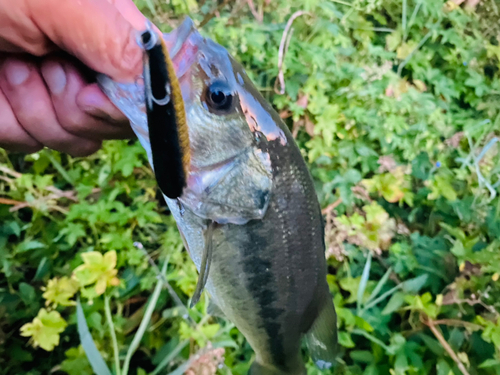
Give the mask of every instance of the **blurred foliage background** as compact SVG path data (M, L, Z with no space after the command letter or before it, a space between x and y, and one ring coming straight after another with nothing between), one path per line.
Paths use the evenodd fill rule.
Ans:
M136 0L140 9L166 32L189 14L206 34L227 48L246 68L254 82L290 126L312 171L325 217L330 286L338 314L340 353L336 374L390 375L433 375L500 374L500 165L499 161L500 111L500 5L497 1L387 0ZM78 337L76 299L79 294L90 333L106 364L117 374L116 359L124 364L130 347L138 347L130 362L129 374L246 374L253 353L241 334L229 322L206 314L206 297L191 311L185 309L196 283L197 273L183 246L174 223L160 198L144 152L136 141L112 141L92 157L76 158L46 150L29 156L0 152L0 374L93 374ZM161 271L149 264L152 260L164 269L169 288L161 288ZM309 374L321 373L308 361ZM140 326L145 311L149 318ZM133 341L138 330L143 336Z

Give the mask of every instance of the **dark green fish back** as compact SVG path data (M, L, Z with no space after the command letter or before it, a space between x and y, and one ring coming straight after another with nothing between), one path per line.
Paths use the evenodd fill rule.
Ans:
M242 330L256 352L257 357L250 373L255 375L272 374L304 374L305 370L300 351L302 335L308 332L321 311L334 315L329 322L335 322L335 314L326 282L326 268L323 224L320 209L308 169L288 129L284 129L289 142L284 146L278 141L269 142L267 151L271 157L273 169L273 192L268 210L262 220L253 220L244 225L227 224L221 227L218 234L220 241L214 250L212 275L215 289L221 289L221 283L237 286L238 282L246 289L244 294L256 303L255 309L251 310L250 303L247 311L235 311L230 318L238 325L238 320L255 320L254 324L261 330L260 338L253 338L259 332ZM328 358L313 358L328 361L334 356L336 337L336 326L329 325L328 332L323 332L321 345L325 345ZM239 288L235 287L232 292L225 288L227 293L218 297L224 300L223 305L237 306L242 294ZM229 265L227 253L233 253ZM240 270L244 273L239 275L235 269ZM223 261L220 254L226 254Z

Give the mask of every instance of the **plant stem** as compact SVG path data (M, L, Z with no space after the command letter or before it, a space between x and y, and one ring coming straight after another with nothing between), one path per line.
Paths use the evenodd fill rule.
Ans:
M450 346L446 341L441 333L435 325L434 321L429 318L427 322L424 322L430 329L445 350L455 362L457 366L463 375L470 375L464 365Z
M180 342L173 351L168 354L155 369L151 374L152 375L156 375L177 355L189 344L190 341L191 340L187 339Z
M472 323L455 319L441 319L439 320L434 320L433 323L435 325L440 325L455 326L468 328L475 331L483 329L483 327L477 324Z
M365 331L361 329L357 329L357 328L352 330L352 333L355 334L363 336L369 340L375 343L380 346L387 352L391 351L390 350L389 347L382 342L382 341Z
M407 23L407 0L403 0L402 11L402 28L404 33L406 33Z
M369 250L366 262L363 271L357 293L357 308L358 314L361 308L362 302L362 301L369 277L371 266L372 254Z
M386 292L376 299L374 300L370 303L364 306L360 313L360 315L363 311L368 310L398 290L402 288L403 284L398 284L398 285Z
M353 5L345 1L337 0L332 0L332 2L348 6L349 7L353 7Z
M170 361L176 356L190 343L190 339L186 339L178 344L174 350L167 355L155 369L151 374L152 375L156 375L166 366L167 366ZM197 324L195 328L196 330L203 326L207 321L211 319L211 315L205 315L201 321Z
M401 77L402 70L411 59L416 52L421 48L432 35L433 32L441 22L442 21L437 21L419 43L406 58L401 64L399 64L397 72L398 76Z
M110 300L109 295L105 294L104 299L105 305L104 303L106 319L109 326L110 333L112 340L114 356L115 364L115 369L116 375L121 375L120 368L119 352L118 347L114 325L112 319L111 311L110 306Z
M67 172L62 166L55 158L49 150L45 149L44 152L54 167L60 174L70 185L74 186L75 184L74 180L71 178Z
M278 76L275 81L274 87L274 91L278 94L284 95L285 91L285 86L283 66L285 57L290 39L288 37L290 30L295 19L303 15L307 15L311 16L311 14L307 12L300 10L292 14L288 20L282 35L278 55ZM279 89L277 88L279 83Z
M199 30L200 29L208 23L211 19L215 17L217 12L221 11L230 1L228 0L224 0L223 2L218 5L218 6L205 16L206 17L202 20L198 26Z
M187 320L192 327L196 326L196 323L190 315L190 313L186 306L182 303L181 299L172 287L166 278L166 276L161 273L156 264L147 251L143 248L142 244L138 243L134 243L134 246L140 250L141 250L148 260L148 261L155 271L158 277L162 279L164 285L167 289L170 295L173 299L177 306L178 306L184 310L185 319Z
M390 266L389 268L380 280L376 287L372 292L365 304L367 304L373 300L378 294L387 281L389 277L392 272L392 268Z
M405 42L407 38L409 29L413 24L415 20L419 10L423 2L423 0L420 0L417 4L404 31L403 42Z
M150 322L152 314L156 306L158 299L163 288L164 278L167 268L168 264L168 260L166 260L163 265L161 272L162 277L158 277L158 281L156 285L138 329L128 350L126 356L123 367L122 375L127 375L128 373L130 363L132 356L135 352L139 346L141 340Z

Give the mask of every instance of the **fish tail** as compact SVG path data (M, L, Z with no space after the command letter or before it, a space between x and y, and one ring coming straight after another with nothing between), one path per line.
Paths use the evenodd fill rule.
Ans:
M316 365L322 370L331 368L335 363L337 355L337 318L332 299L329 293L328 294L325 303L309 331L306 333L305 337L308 347L310 355Z
M247 375L306 375L307 373L305 368L302 364L302 368L298 367L292 371L286 370L282 370L275 367L262 364L255 360L252 364L249 371Z

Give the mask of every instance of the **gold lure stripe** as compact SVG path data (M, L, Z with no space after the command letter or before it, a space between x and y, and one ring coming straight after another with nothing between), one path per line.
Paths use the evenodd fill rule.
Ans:
M190 152L190 145L185 108L179 81L177 78L172 61L169 54L167 47L162 37L159 38L164 55L168 74L171 93L170 95L174 108L176 119L179 141L182 152L182 163L186 180L188 175L191 157Z

